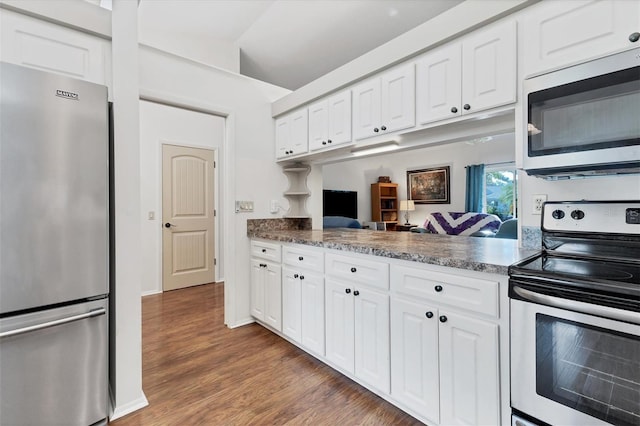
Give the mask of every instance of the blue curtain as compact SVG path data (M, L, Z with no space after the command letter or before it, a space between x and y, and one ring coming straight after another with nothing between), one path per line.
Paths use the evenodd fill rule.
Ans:
M484 164L479 164L477 165L472 165L466 166L466 188L465 207L465 211L470 212L482 212L483 202L483 191L484 169L485 168Z

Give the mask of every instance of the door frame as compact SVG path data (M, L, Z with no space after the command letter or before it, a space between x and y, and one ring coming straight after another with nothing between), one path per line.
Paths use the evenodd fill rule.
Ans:
M235 303L236 299L234 286L235 280L235 270L231 261L231 253L235 253L236 243L233 233L235 227L234 216L235 212L233 199L234 195L232 190L235 186L235 177L232 171L235 163L235 112L231 109L217 105L198 101L169 94L164 92L139 88L139 99L164 105L219 116L225 118L225 135L221 151L216 157L217 161L216 173L218 198L219 202L217 212L218 226L216 230L217 238L222 246L218 253L222 253L222 262L218 262L217 272L222 263L223 276L216 278L224 282L224 323L229 327L234 327L242 324L235 324L236 312Z
M183 148L191 148L209 151L213 152L214 164L213 176L214 182L213 186L214 192L213 208L217 213L219 204L219 194L220 190L219 185L218 166L218 149L194 144L187 144L171 141L167 139L161 139L159 146L160 154L159 152L160 165L159 170L160 174L159 178L161 183L159 198L162 207L159 213L160 224L164 224L163 198L164 194L163 169L163 152L164 146L168 145ZM220 265L216 264L218 259L221 258L220 254L219 233L220 227L218 214L213 217L214 235L214 282L221 282L220 275ZM163 269L164 249L164 242L165 234L161 225L159 232L160 234L160 252L161 260L160 264L161 292L164 292L164 273Z

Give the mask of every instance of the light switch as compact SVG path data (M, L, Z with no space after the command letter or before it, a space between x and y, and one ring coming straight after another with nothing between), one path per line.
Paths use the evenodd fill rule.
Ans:
M235 205L236 209L236 213L243 212L253 212L254 210L254 205L253 201L236 201Z
M154 220L155 218L155 212L153 211L149 211L148 214L148 220Z

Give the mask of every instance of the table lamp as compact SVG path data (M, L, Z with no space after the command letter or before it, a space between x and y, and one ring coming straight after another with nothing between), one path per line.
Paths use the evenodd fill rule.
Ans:
M401 200L400 202L400 206L399 206L401 211L405 211L405 225L410 225L409 220L409 211L414 211L415 209L415 205L413 200Z

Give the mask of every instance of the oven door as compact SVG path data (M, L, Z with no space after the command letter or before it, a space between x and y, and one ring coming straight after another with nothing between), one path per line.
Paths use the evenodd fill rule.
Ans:
M543 304L511 298L511 404L513 408L549 424L609 425L640 425L640 325L583 313L591 307L600 308L596 305L550 297ZM576 305L582 313L552 306L556 301ZM616 316L640 319L640 314L621 310ZM619 311L606 306L605 310Z

